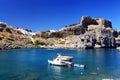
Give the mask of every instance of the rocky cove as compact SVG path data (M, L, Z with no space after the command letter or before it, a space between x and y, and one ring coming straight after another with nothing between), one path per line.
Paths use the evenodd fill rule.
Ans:
M21 30L17 28L12 27L7 24L3 23L0 23L0 49L7 49L24 48L29 48L33 47L42 48L71 48L82 49L99 48L111 48L115 47L120 46L120 31L115 30L112 26L112 22L108 20L101 18L92 18L89 16L82 16L80 23L76 24L71 24L73 25L66 26L61 29L57 31L48 31L38 32L33 35L31 30L25 29ZM30 37L34 38L33 39L32 41ZM33 42L34 39L34 44Z

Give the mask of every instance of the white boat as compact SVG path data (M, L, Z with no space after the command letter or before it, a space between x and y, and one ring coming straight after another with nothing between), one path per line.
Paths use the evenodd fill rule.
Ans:
M48 60L48 63L53 65L62 66L73 66L74 64L72 62L72 58L74 57L70 56L61 56L59 53L57 57L58 58L56 58L52 60Z

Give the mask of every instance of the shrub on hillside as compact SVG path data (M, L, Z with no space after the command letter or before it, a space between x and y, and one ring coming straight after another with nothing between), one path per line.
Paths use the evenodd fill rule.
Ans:
M42 45L48 45L44 42L42 42L38 40L35 41L35 46Z

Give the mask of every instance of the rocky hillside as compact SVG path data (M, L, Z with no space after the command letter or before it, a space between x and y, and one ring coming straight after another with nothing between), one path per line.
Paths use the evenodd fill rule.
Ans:
M108 20L101 18L92 18L89 16L83 16L81 19L80 23L76 24L71 24L73 25L66 26L61 29L57 31L47 31L35 33L34 34L31 30L19 28L14 28L10 26L9 25L4 23L0 23L0 49L4 49L21 48L37 47L54 48L76 48L80 49L81 48L85 49L90 48L102 48L113 47L120 46L120 31L117 31L112 28L112 22Z
M12 49L17 48L23 48L28 47L28 43L30 40L30 38L26 35L25 35L21 32L15 28L12 27L5 23L0 23L0 49L10 49L14 48Z
M46 32L41 32L37 33L36 37L37 36L45 38L54 38L52 37L61 38L66 37L70 35L78 35L86 33L85 32L84 26L83 28L80 24L77 24L73 26L67 26L67 27L55 32L45 31Z
M6 32L12 34L23 34L21 32L13 28L5 23L2 23L1 21L0 26L0 32Z

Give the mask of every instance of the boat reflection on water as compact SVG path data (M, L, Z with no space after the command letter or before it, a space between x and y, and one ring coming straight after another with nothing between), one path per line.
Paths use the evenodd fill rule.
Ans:
M61 73L62 69L62 67L58 66L53 66L49 65L48 68L49 66L49 70L50 68L52 72L60 74L58 73Z

